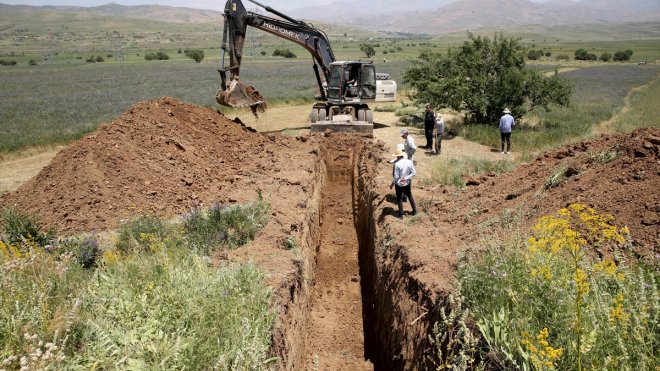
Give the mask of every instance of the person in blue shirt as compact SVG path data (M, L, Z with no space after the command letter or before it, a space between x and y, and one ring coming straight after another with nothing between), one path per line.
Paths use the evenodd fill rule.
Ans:
M511 134L513 126L515 126L515 121L509 109L505 108L503 112L504 114L501 118L499 124L499 128L501 135L501 154L509 154L510 149L511 145ZM506 153L505 150L505 141L506 143Z

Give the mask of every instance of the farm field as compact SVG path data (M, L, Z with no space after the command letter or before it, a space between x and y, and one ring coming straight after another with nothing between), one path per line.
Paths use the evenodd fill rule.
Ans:
M573 84L572 105L518 117L511 155L499 154L499 136L494 125L466 125L460 112L442 110L448 127L441 155L416 150L413 189L417 213L405 202L405 216L398 218L391 160L403 127L423 146L422 108L411 106L402 83L398 102L375 104L373 137L350 133L309 134L308 116L316 85L307 52L292 47L298 58L287 60L270 57L270 50L287 45L266 36L254 36L261 44L242 66L241 78L267 98L271 107L257 118L249 111L220 108L213 99L219 83L217 54L208 35L218 31L207 25L179 25L164 34L158 22L104 20L98 30L90 26L91 20L69 20L72 29L62 29L61 46L75 48L74 33L93 43L78 42L80 49L54 55L54 64L26 65L49 42L0 35L3 58L8 40L21 63L0 68L0 305L0 368L67 369L329 369L336 370L472 369L651 369L658 364L660 309L659 289L660 183L660 68L658 64L558 62L551 57L529 64L548 73L556 69ZM444 48L462 36L442 38L381 39L375 66L399 82L409 60L423 48ZM548 30L531 29L523 38L555 54L591 41L595 48L622 48L623 40L600 40L595 32L584 29L578 42L569 30ZM103 32L106 28L134 34L128 60L85 64L77 56L107 54ZM634 35L635 58L651 59L658 51L638 35L654 31L653 25L622 26L623 35ZM346 28L331 29L339 59L358 55L360 41ZM207 58L198 64L176 52L193 41L208 43ZM166 50L173 59L147 62L139 54ZM46 23L20 32L53 33ZM539 34L556 39L563 40L540 45Z

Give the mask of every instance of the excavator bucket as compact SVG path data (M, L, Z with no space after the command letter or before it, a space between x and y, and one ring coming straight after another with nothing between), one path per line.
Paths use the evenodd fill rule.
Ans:
M263 98L256 89L251 86L243 84L238 78L234 78L230 83L226 90L219 89L216 95L216 100L219 104L230 107L239 108L249 107L255 115L259 112L264 112L267 106L267 105Z

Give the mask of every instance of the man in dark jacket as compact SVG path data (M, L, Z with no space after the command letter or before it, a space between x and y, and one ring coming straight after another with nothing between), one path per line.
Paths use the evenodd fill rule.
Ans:
M435 114L432 109L432 107L429 103L426 108L424 123L425 134L426 140L426 144L423 148L427 149L431 149L433 144L433 135L434 127L436 119L435 118Z

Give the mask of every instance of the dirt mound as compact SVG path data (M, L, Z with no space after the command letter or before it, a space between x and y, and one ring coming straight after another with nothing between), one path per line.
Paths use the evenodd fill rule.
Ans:
M166 97L159 100L140 102L116 119L63 149L38 175L15 191L0 198L0 206L14 205L22 211L38 214L44 225L68 233L115 228L121 219L137 212L147 211L166 216L179 215L199 205L240 203L257 199L257 188L269 193L276 181L298 182L301 175L290 169L303 170L310 150L301 141L278 134L261 134L227 118L218 112ZM300 158L298 166L291 166L290 158Z
M616 224L629 226L636 252L641 256L653 257L658 248L660 233L660 133L660 129L642 129L629 133L603 136L592 141L585 141L547 153L533 162L497 179L486 177L475 181L477 185L462 202L476 215L473 224L482 223L500 214L506 209L519 209L525 213L526 219L530 224L535 224L540 216L551 213L572 203L582 203L593 207L600 213L614 214Z

